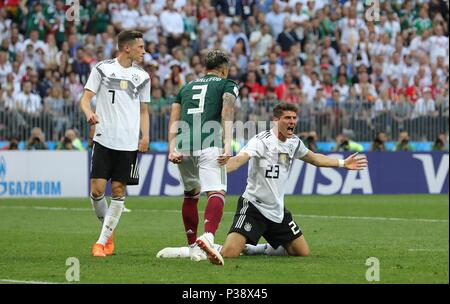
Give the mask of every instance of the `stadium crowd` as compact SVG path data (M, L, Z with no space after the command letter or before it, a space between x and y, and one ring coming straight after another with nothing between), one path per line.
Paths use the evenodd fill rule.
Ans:
M350 129L353 140L370 141L384 133L385 139L402 141L405 133L413 140L433 141L440 137L448 141L449 89L448 1L432 0L380 1L380 16L368 15L364 1L352 0L197 0L81 0L79 9L66 6L63 0L0 0L0 140L15 138L25 140L35 126L43 130L42 138L64 142L66 130L77 129L82 140L88 137L88 126L79 108L80 97L91 68L98 62L116 56L114 37L122 30L135 29L143 31L147 53L142 64L151 76L151 141L166 141L170 106L182 85L204 74L203 58L209 48L222 48L231 53L232 61L229 77L240 84L240 95L236 107L236 121L269 121L272 109L280 100L299 105L298 133L314 132L314 140L330 141L339 140Z

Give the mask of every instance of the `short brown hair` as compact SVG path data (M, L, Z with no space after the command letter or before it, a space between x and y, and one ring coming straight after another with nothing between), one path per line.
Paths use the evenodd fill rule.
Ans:
M119 50L122 50L124 46L128 43L133 41L133 43L135 39L139 39L143 38L143 34L141 32L132 30L127 30L120 32L117 37L118 47Z
M285 111L291 111L296 113L298 112L298 108L295 105L291 104L283 103L279 103L278 105L274 107L273 112L273 116L277 118L280 118Z
M208 52L206 58L206 69L209 70L214 70L222 66L223 65L227 65L227 67L230 63L230 59L229 55L222 50L217 49Z

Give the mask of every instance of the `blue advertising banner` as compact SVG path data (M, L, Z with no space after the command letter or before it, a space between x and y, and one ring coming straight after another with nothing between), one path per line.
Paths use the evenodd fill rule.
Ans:
M342 194L441 194L449 192L449 156L447 152L428 152L424 153L404 152L369 152L365 153L369 162L368 169L361 171L349 171L342 169L318 168L298 160L294 162L290 173L290 177L286 186L286 194L319 194L323 195ZM177 166L167 161L167 155L160 153L148 153L140 156L140 185L128 187L128 195L157 195L179 196L183 194L183 187L181 183ZM228 194L237 195L243 193L246 185L247 173L247 166L243 166L238 171L228 174ZM337 158L341 158L349 154L334 153L328 155Z

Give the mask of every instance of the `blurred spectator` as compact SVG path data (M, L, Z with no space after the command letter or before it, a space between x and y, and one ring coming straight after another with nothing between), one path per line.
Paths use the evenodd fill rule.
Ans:
M261 28L261 30L257 30L251 33L249 42L252 51L251 55L252 59L257 58L263 59L263 60L267 58L269 52L272 47L273 43L273 38L270 34L270 29L269 25L264 23Z
M179 89L185 84L185 78L182 72L182 68L180 62L176 60L172 60L169 64L170 69L170 73L168 74L166 79L169 79L172 83L173 85Z
M290 50L293 45L299 43L300 41L294 29L292 22L287 18L284 21L284 25L283 30L277 37L277 42L281 47L282 51L286 53Z
M347 85L346 77L344 74L340 74L337 79L337 83L334 85L333 89L337 90L339 91L340 99L340 103L344 103L348 100L349 94L350 87Z
M22 92L15 96L15 100L18 105L19 111L28 116L34 117L38 117L42 110L42 105L40 96L36 94L32 93L32 85L31 81L27 80L23 82L22 88Z
M31 134L26 144L25 150L48 150L47 146L45 142L45 138L44 134L40 128L36 127L31 130Z
M66 138L70 141L70 145L73 150L83 151L85 150L80 139L79 138L77 132L73 129L69 129L67 130L66 130L64 138Z
M65 112L66 107L66 103L63 97L63 91L61 87L52 87L50 90L50 95L44 99L45 109L45 113L48 114L49 119L52 121L52 139L56 140L60 137L63 130L67 128L70 122L68 117Z
M411 114L412 108L410 104L406 99L405 95L401 94L398 97L398 101L394 103L392 111L393 119L393 134L397 134L400 130L408 129L409 127L409 120L411 116Z
M448 62L449 54L449 39L448 37L444 35L443 27L440 25L436 25L434 31L435 35L431 36L429 39L430 45L432 45L430 57L430 61L432 65L437 63L437 59L440 55L441 56L448 59L447 60Z
M432 22L428 15L428 13L425 7L422 7L420 10L418 18L415 20L414 21L413 25L416 29L417 30L417 34L420 35L426 30L430 30L432 27Z
M446 144L446 134L439 134L439 135L434 142L432 148L433 151L444 151L447 149Z
M415 150L414 146L410 143L409 135L408 132L404 131L403 131L399 133L398 141L394 147L394 151L413 151Z
M147 1L144 5L144 9L141 15L138 20L138 29L144 33L144 41L149 42L157 42L159 21L158 18L154 13L151 1Z
M448 2L444 1L436 0L430 0L428 4L428 11L431 18L432 19L434 19L436 15L440 14L447 22L448 20L449 11Z
M86 83L90 72L90 67L89 65L86 61L86 55L85 50L83 47L79 47L76 51L76 58L73 62L72 65L72 69L78 76L80 84L81 83Z
M97 4L96 9L91 18L90 24L90 28L94 34L101 34L105 32L106 32L107 26L110 22L110 16L108 12L108 8L107 3L106 1L102 1Z
M336 144L334 148L333 147L333 151L339 152L350 151L349 142L347 138L341 134L338 134L336 138Z
M69 138L65 136L58 142L56 149L59 150L76 150L73 146L72 140Z
M370 151L376 151L383 152L387 151L385 145L386 140L387 142L387 137L385 133L383 132L379 132L376 137L372 143L371 148L370 146Z
M161 126L165 126L168 125L168 120L170 112L170 108L171 104L169 100L163 96L161 88L157 87L152 90L151 94L150 113L150 126L151 138L154 140L163 140L165 135L164 130L161 129Z
M0 150L18 150L19 148L19 139L17 137L14 137L10 138L8 145L7 145Z
M431 90L429 87L423 89L423 98L420 98L415 104L412 116L413 119L418 118L422 116L433 116L437 115L436 106L435 107L435 102L432 97Z
M4 83L8 74L12 72L12 67L7 58L7 53L4 51L0 51L0 83Z
M286 13L282 12L278 3L278 1L272 1L272 5L270 10L267 14L266 13L265 20L270 27L271 29L271 33L274 37L278 37L279 34L283 31L284 21L287 17Z
M322 88L320 81L318 77L318 73L314 71L309 75L309 82L305 84L304 85L302 89L302 90L305 95L306 101L310 104L316 94L316 92L318 88Z
M390 129L392 124L392 108L393 102L389 98L387 91L382 91L379 97L375 101L374 105L372 109L373 124L376 131Z
M236 44L240 39L243 41L244 45L243 44L245 51L244 55L249 57L250 55L250 45L247 36L242 32L242 28L238 22L233 22L231 25L231 30L229 33L225 35L223 39L222 44L226 51L231 52Z
M50 28L49 19L49 15L44 12L42 4L37 0L33 5L30 13L27 19L27 33L36 32L38 36L41 40L45 37L47 32Z
M317 145L317 139L318 137L316 132L314 131L310 131L305 134L303 139L302 140L307 148L311 151L314 152L319 152Z
M200 49L202 49L206 48L208 44L208 40L210 39L217 33L218 29L218 20L216 16L216 11L213 7L209 7L207 17L202 19L199 24L198 30L199 32L199 37Z
M45 57L44 55L44 60L45 68L52 68L52 69L56 68L56 56L58 52L58 46L57 46L55 37L52 33L47 36L47 43L45 46L44 51Z
M240 121L244 123L249 120L249 116L255 106L255 99L251 96L249 87L245 85L243 85L240 90L240 92L237 100L236 101L236 108L235 113L236 117L235 119L236 121Z
M336 145L332 151L336 151L340 152L345 151L362 152L364 149L362 145L352 140L351 139L354 135L353 131L349 130L344 130L342 134L339 134L336 138Z
M113 23L116 28L119 32L123 30L132 30L137 28L138 26L138 20L140 15L136 5L137 3L136 1L132 0L126 0L126 8L122 9L119 14L113 21Z
M166 9L161 13L159 18L161 26L163 30L163 34L167 37L167 45L169 49L177 45L181 41L181 36L184 32L184 26L183 19L182 15L178 12L174 6L174 0L166 0Z

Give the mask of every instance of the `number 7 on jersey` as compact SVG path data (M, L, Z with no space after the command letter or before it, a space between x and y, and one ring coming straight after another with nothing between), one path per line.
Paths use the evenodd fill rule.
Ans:
M205 98L207 90L207 86L209 85L196 85L191 88L194 90L200 90L200 93L198 94L193 95L192 98L194 100L199 100L199 106L196 108L194 108L188 109L187 113L190 114L198 114L203 113L204 109Z

